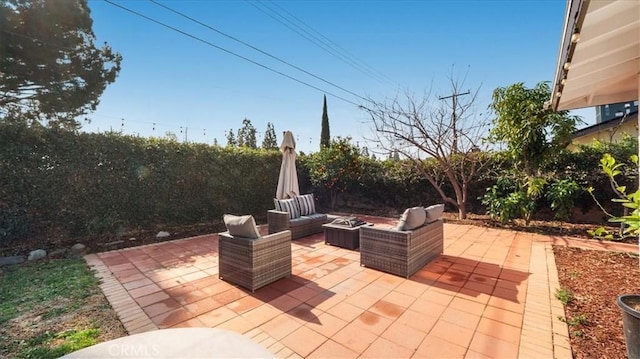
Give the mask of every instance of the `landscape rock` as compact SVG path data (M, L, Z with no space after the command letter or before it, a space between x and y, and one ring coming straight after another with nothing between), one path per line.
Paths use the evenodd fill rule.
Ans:
M19 264L25 262L25 257L23 256L11 256L7 257L0 257L0 267L10 265Z
M50 258L54 259L58 259L66 257L67 253L67 249L56 249L58 250L51 251L48 256Z
M118 245L124 243L124 241L122 240L116 240L118 241L109 242L104 244L104 246L109 247Z
M157 233L156 238L165 238L170 236L170 233L165 231L161 231Z
M80 243L75 243L71 248L71 252L74 254L84 254L86 250L86 246L85 245Z
M47 252L45 250L41 249L36 249L38 250L31 251L28 256L27 260L30 261L34 261L42 259L46 257L47 256Z

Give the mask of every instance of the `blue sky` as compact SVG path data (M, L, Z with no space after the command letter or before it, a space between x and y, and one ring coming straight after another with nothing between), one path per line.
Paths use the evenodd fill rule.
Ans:
M280 142L282 131L291 130L298 141L298 151L316 152L319 145L323 94L327 94L331 136L350 137L364 147L371 131L366 114L355 106L363 101L351 93L381 101L407 89L418 93L430 88L435 96L451 94L448 75L467 75L463 90L480 88L477 104L478 112L486 112L494 88L522 82L531 87L538 82L553 80L566 4L563 0L510 1L471 0L467 1L266 1L162 0L158 2L305 70L327 82L305 74L148 1L111 1L320 89L314 89L100 0L89 0L98 45L105 42L123 55L122 70L116 82L107 88L96 112L88 116L92 122L82 127L88 131L121 130L125 133L161 137L168 131L175 133L179 139L212 144L215 137L221 145L226 144L226 132L239 130L245 117L257 128L259 145L268 122L273 123ZM285 21L283 15L330 45L331 50L348 54L336 57L281 23ZM587 123L593 123L595 116L593 108L577 111ZM327 81L349 91L333 87ZM310 35L294 27L300 34Z

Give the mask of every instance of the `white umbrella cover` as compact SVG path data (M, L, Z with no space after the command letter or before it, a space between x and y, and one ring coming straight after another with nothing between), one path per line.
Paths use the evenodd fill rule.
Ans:
M295 145L295 141L293 135L290 131L286 131L280 148L283 154L283 156L276 193L275 195L277 199L291 198L292 197L299 194L299 186L295 162L296 158Z

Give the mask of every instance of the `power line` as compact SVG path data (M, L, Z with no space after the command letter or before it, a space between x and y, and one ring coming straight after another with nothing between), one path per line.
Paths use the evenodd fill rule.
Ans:
M355 106L359 106L359 104L340 96L298 79L253 60L224 48L213 43L174 27L136 11L115 3L109 0L103 0L107 3L138 16L186 36L206 44L219 50L239 58L270 71L316 90L327 94Z
M360 72L378 81L381 81L373 76L356 63L330 47L308 31L299 27L290 20L262 3L261 6L262 6L281 18L290 23L291 25L288 24L270 14L262 8L259 7L254 3L248 0L245 0L252 6L283 25L320 48L334 56ZM298 27L302 31L309 34L309 37L291 26L292 25Z
M344 56L351 59L355 62L359 63L359 66L371 73L371 74L376 75L392 84L394 83L390 78L386 76L369 65L349 52L341 46L327 37L317 30L312 27L308 24L281 6L274 2L271 2L272 5L278 8L295 20L313 32L317 34L329 43L332 48L337 49L344 54Z
M117 132L123 134L131 134L139 137L141 136L137 129L132 129L130 124L145 125L151 127L151 130L146 129L147 135L142 136L152 138L158 136L163 136L161 131L165 131L163 135L172 134L179 138L184 142L192 142L209 143L212 139L219 140L215 136L216 128L205 128L187 125L170 124L154 121L145 121L133 120L128 118L96 114L92 114L91 117L99 117L107 119L106 121L101 119L97 121L105 126L108 130L100 129L104 127L90 119L84 119L87 125L91 124L98 133L105 132ZM256 136L258 139L263 135L263 131L256 130ZM92 131L85 127L83 126L84 131ZM202 140L193 140L193 136ZM228 131L224 130L225 138Z
M267 56L315 78L348 93L361 99L366 100L365 98L332 82L324 79L312 73L271 54L252 45L235 37L213 27L187 15L158 2L154 0L148 0L151 2L163 8L211 30L221 35L233 40L246 46Z

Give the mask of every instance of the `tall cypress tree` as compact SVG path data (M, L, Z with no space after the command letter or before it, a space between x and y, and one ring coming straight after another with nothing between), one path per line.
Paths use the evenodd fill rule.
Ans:
M330 137L329 120L327 112L327 108L326 95L324 95L323 111L322 118L321 132L320 145L320 149L324 148L328 148L330 145Z
M230 129L228 133L227 134L227 147L233 147L237 146L237 142L235 137L233 129Z
M256 135L257 131L255 127L254 127L249 119L245 118L243 121L243 127L239 129L237 138L237 142L238 146L245 146L251 148L257 148L257 140Z
M265 149L278 149L277 139L273 125L270 121L267 124L267 129L264 136L262 144L262 148Z

